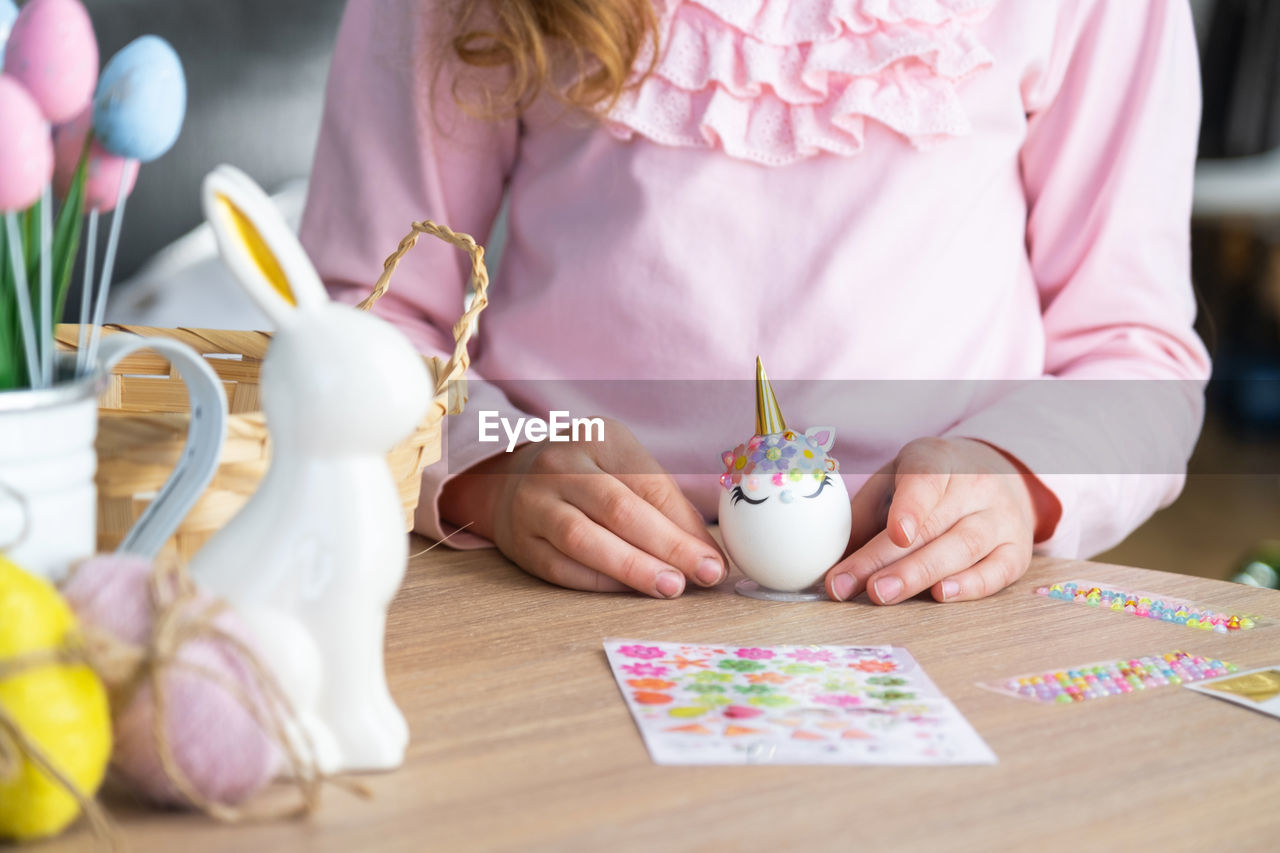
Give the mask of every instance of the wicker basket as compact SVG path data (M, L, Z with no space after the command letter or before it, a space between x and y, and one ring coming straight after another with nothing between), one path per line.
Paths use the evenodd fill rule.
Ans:
M186 388L163 357L147 351L124 358L115 368L99 401L100 418L97 439L98 551L113 551L169 476L185 443L188 418ZM229 406L227 437L212 481L164 549L189 560L213 533L225 525L255 491L269 464L269 443L265 418L259 407L259 371L271 339L270 333L111 325L104 328L104 336L126 332L181 341L203 355L224 383ZM443 415L460 413L466 398L464 373L469 365L467 344L475 330L477 316L487 303L488 278L481 247L470 237L428 221L418 222L388 259L373 292L358 307L366 310L385 292L400 261L424 233L436 236L466 251L471 259L471 302L453 330L456 343L451 359L425 358L436 389L432 406L415 433L388 454L388 462L399 489L407 530L412 528L423 469L440 458ZM76 350L79 325L61 325L56 332L60 349Z

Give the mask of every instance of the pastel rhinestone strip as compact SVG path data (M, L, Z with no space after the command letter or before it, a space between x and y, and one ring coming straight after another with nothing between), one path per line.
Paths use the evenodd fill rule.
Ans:
M1256 616L1221 612L1186 600L1145 592L1130 591L1082 580L1037 587L1036 594L1057 600L1077 602L1101 609L1185 625L1189 627L1224 634L1256 628L1263 622Z
M1237 672L1237 666L1215 659L1197 656L1181 651L1174 651L1167 654L1089 664L1060 670L1026 675L980 684L984 688L1016 697L1049 704L1072 704L1122 694L1134 693L1159 687L1197 682Z

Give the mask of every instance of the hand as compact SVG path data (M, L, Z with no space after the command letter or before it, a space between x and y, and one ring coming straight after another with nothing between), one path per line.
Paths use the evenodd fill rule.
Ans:
M621 423L605 419L604 441L526 444L515 451L491 458L446 484L440 503L442 516L456 524L472 522L472 530L493 540L506 556L529 573L557 585L579 590L622 591L633 589L658 598L675 598L685 590L686 580L712 587L727 577L726 562L702 518L672 479Z
M826 590L833 600L850 600L865 589L875 604L894 604L928 589L937 601L971 600L991 595L1020 578L1028 568L1034 540L1047 538L1062 511L1055 497L1026 469L990 445L975 440L928 438L908 443L896 458L874 475L852 499L853 528L850 546L856 549L827 573Z

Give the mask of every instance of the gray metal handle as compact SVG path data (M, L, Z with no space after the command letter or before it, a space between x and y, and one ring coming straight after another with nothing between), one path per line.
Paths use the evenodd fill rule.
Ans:
M103 339L100 349L97 370L104 376L123 358L139 350L152 349L168 358L185 383L188 394L190 419L187 438L179 461L159 492L117 548L117 553L131 553L151 559L155 557L209 484L217 467L227 427L227 402L222 383L205 359L185 344L165 338L146 338L131 334L117 334Z

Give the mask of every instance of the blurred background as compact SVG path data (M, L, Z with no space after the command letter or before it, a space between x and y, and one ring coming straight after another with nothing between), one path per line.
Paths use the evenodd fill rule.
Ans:
M1280 3L1275 0L1192 0L1201 50L1205 97L1192 243L1195 280L1201 303L1200 331L1214 354L1215 374L1205 428L1181 499L1100 559L1196 575L1276 586L1280 553L1280 493L1280 155ZM198 181L221 161L240 165L273 194L285 215L297 224L322 108L324 83L344 0L85 0L98 34L104 60L141 32L160 34L173 44L188 68L190 113L182 136L172 153L143 170L127 212L110 321L229 328L260 328L266 325L233 287L226 287L209 235L200 227Z

